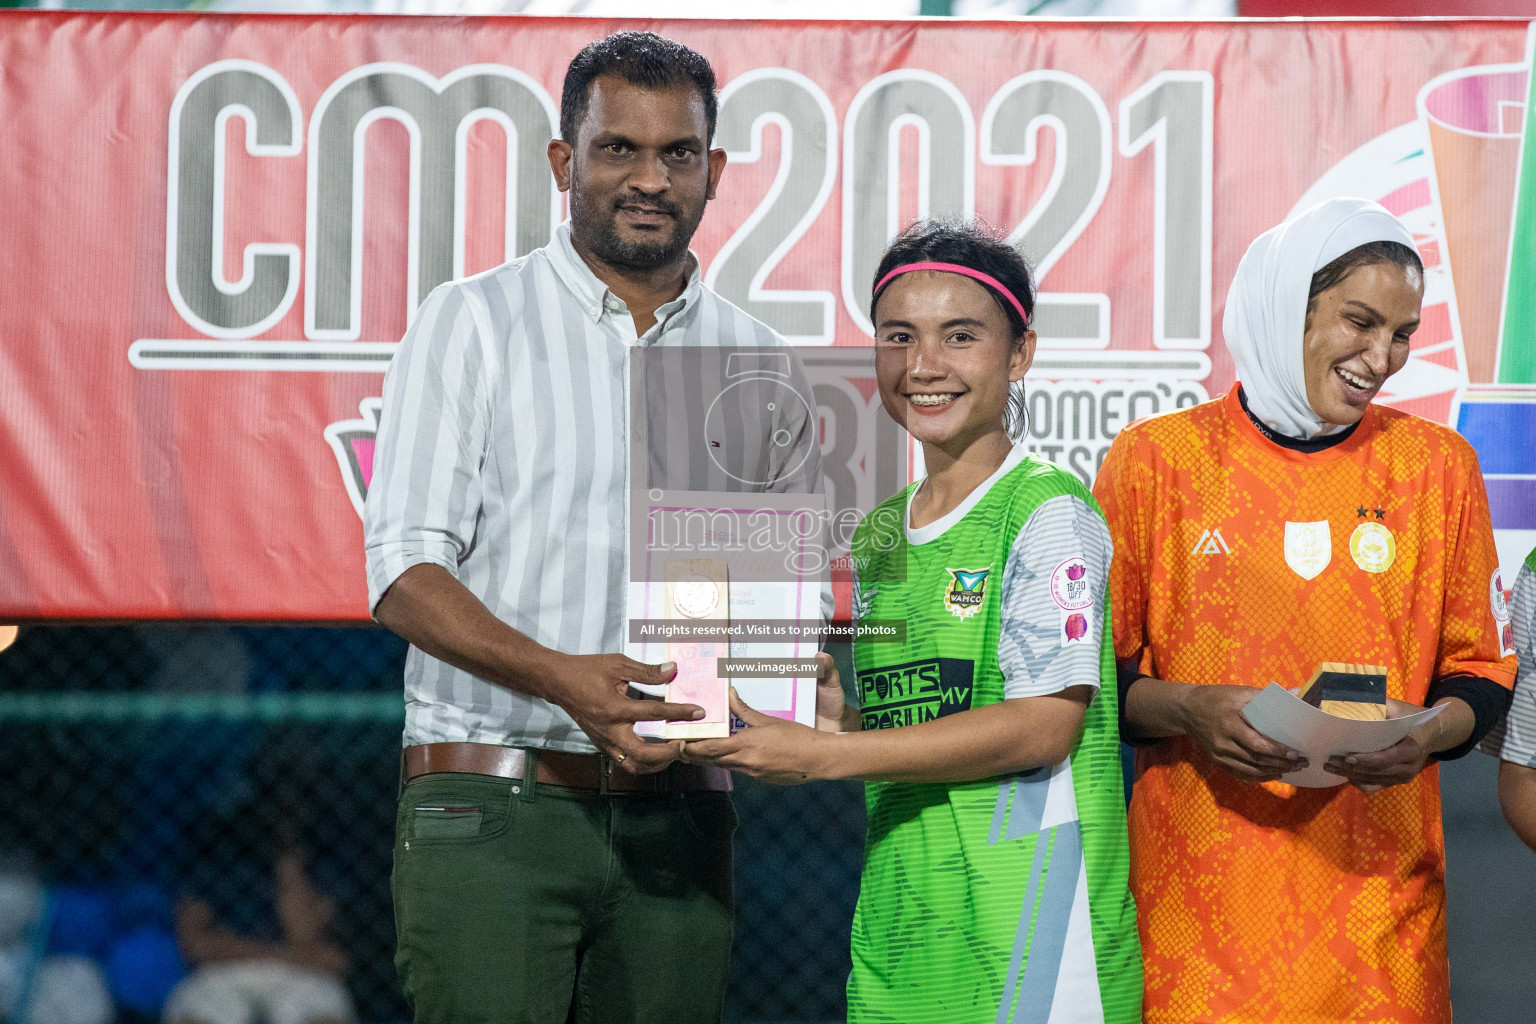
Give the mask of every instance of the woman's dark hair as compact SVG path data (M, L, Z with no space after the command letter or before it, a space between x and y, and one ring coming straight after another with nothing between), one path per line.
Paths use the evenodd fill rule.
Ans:
M716 126L718 105L715 74L707 59L683 44L651 32L630 30L619 32L589 44L579 52L569 65L563 82L560 117L561 138L573 146L589 106L591 85L597 77L614 76L643 89L656 90L685 86L696 90L704 101L708 142L712 141Z
M1320 294L1338 285L1354 271L1364 266L1384 264L1394 265L1405 270L1411 269L1422 275L1423 264L1416 250L1400 242L1382 240L1367 243L1350 250L1322 267L1313 274L1310 285L1307 306L1308 319L1315 309L1317 299Z
M977 221L924 219L916 221L893 239L879 263L872 284L880 282L892 270L908 264L926 262L952 263L985 273L1005 286L1019 302L1028 318L1022 318L1012 304L987 286L987 290L1007 319L1013 340L1020 343L1033 318L1035 299L1034 281L1028 264L1015 248L989 227ZM1010 388L1004 427L1012 439L1018 441L1023 435L1026 424L1026 394L1022 382L1015 382ZM873 323L879 292L871 296L870 316Z

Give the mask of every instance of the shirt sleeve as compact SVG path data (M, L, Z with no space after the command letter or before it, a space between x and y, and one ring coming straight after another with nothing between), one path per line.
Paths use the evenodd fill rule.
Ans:
M1138 514L1151 499L1144 463L1135 450L1135 435L1130 429L1121 432L1111 447L1096 477L1094 495L1103 512L1115 555L1109 575L1110 592L1114 595L1112 633L1117 661L1126 668L1137 671L1148 671L1144 662L1148 572L1151 568L1148 547Z
M363 513L370 613L397 578L414 565L432 562L454 573L472 543L482 504L481 473L490 434L488 347L465 285L449 283L434 290L417 312L386 373L371 479Z
M1435 678L1464 674L1484 677L1508 689L1513 686L1516 668L1510 624L1484 483L1474 455L1467 446L1461 466L1459 494L1453 496L1456 506L1448 510L1447 539L1452 548L1447 554L1450 577L1446 582Z
M1527 564L1521 568L1515 582L1510 607L1514 643L1519 661L1519 670L1511 707L1508 713L1500 756L1505 760L1536 768L1536 575Z
M1100 642L1105 624L1106 592L1112 552L1111 536L1102 518L1079 497L1064 495L1044 501L1024 524L1011 547L1004 570L1001 591L1001 630L997 657L1004 677L1004 699L1048 695L1076 686L1100 687Z

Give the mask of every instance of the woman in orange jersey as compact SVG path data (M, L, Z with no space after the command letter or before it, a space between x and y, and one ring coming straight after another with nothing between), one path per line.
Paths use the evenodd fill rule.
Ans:
M1444 860L1436 760L1462 756L1507 708L1516 662L1499 635L1506 620L1486 494L1472 448L1449 428L1373 403L1384 382L1405 364L1423 296L1422 267L1409 234L1385 209L1363 200L1335 198L1258 237L1239 266L1227 303L1223 329L1240 378L1227 395L1204 405L1134 423L1119 433L1094 488L1110 525L1116 551L1111 575L1115 647L1121 670L1123 736L1140 746L1130 814L1131 875L1144 951L1148 1024L1233 1022L1447 1024L1450 1020L1444 903ZM1300 790L1277 780L1305 761L1247 726L1241 709L1270 680L1297 687L1324 661L1386 665L1394 714L1406 705L1445 705L1440 715L1390 749L1329 759L1337 787Z

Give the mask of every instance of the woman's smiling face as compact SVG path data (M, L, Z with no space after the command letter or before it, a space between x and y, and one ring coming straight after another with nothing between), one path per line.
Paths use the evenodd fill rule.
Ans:
M1422 273L1390 263L1372 263L1356 268L1334 286L1318 294L1306 322L1303 344L1304 373L1308 403L1321 420L1344 427L1358 422L1387 379L1400 370L1409 358L1409 339L1419 323L1423 286Z
M1035 334L1027 330L1022 340L1014 338L1007 316L987 287L962 275L937 271L915 271L898 276L880 295L875 311L877 376L884 409L919 441L961 451L977 438L1003 429L1010 382L1022 379L1034 355Z

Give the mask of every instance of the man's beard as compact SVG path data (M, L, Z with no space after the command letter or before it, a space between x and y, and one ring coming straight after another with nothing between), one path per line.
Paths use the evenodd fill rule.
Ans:
M594 256L606 264L633 270L651 270L679 260L687 253L688 246L702 216L702 209L691 219L686 218L681 208L670 200L629 195L622 197L605 209L590 209L578 185L571 189L571 216L573 233ZM619 206L634 203L666 212L672 218L673 228L669 238L652 242L632 242L620 237L614 228Z

